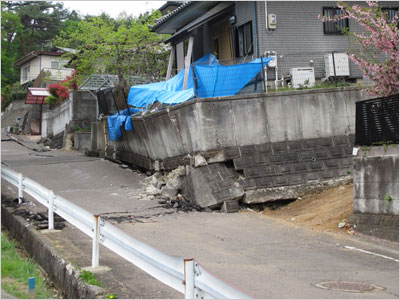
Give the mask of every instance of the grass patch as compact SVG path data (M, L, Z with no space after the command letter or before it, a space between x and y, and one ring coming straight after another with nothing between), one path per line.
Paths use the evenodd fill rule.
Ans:
M299 88L285 87L279 87L278 89L270 88L268 90L269 94L271 92L285 92L294 91L305 90L324 89L335 88L336 84L333 82L324 82L322 83L315 83L312 87L300 86ZM337 87L341 87L358 86L357 84L347 82L339 81L337 83Z
M98 286L102 286L102 284L96 277L96 275L88 271L84 270L82 270L79 275L79 279L80 278L88 284Z
M113 293L111 294L107 294L105 297L105 299L118 299L118 298L117 294Z
M31 260L19 254L17 250L18 246L16 241L8 238L6 234L2 231L1 236L1 279L2 277L1 286L5 291L19 299L50 299L54 298L53 292L48 287L45 280L45 276L41 272L38 266ZM36 288L34 293L30 294L28 291L28 279L31 277L35 277L36 281Z

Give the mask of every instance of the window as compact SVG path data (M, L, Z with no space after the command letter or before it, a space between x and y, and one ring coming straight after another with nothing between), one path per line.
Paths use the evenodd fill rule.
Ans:
M27 81L28 79L28 75L30 72L30 65L26 66L23 69L22 75L22 79L23 81Z
M241 57L253 54L253 40L252 27L252 23L251 21L239 27L238 27L237 31L236 46L236 50L237 56Z
M343 34L342 30L346 28L348 29L349 27L349 23L348 19L342 19L344 20L334 21L327 21L323 23L324 29L324 34ZM343 14L343 11L339 8L332 8L324 7L323 10L323 16L330 18Z
M382 12L387 14L388 18L388 20L391 24L394 18L396 14L397 16L398 14L398 9L397 7L393 8L384 8L386 7L382 8Z
M58 69L60 65L59 62L60 61L51 61L51 69Z

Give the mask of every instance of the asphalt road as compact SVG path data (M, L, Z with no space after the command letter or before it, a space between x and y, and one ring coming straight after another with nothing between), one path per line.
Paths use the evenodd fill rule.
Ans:
M185 213L168 210L159 206L157 200L146 201L139 198L145 176L129 169L124 169L109 161L88 157L76 152L51 151L38 153L11 141L4 141L1 145L2 163L49 188L58 194L93 213L122 218L118 223L116 218L110 220L127 233L171 255L193 257L216 276L258 298L399 298L398 244L370 238L319 233L285 224L257 213L245 212L230 214L195 212ZM121 298L178 298L182 295L156 281L106 249L100 248L100 263L111 267L112 271L101 275L101 281ZM69 225L61 232L47 235L70 260L81 267L90 265L91 244L85 236ZM318 288L318 282L334 282L341 281L375 285L381 288L374 291L358 293ZM13 188L2 181L2 188L12 192ZM345 288L344 284L335 287ZM331 289L336 284L330 283ZM366 253L359 250L365 250L371 253ZM139 216L143 218L131 219Z

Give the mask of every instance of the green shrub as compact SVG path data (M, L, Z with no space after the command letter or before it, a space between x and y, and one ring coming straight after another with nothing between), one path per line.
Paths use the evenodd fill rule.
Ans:
M45 102L50 105L50 104L54 104L57 103L57 98L54 96L51 95L45 98Z

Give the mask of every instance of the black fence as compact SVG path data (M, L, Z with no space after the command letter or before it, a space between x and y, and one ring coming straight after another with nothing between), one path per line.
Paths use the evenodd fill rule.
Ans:
M97 99L99 106L99 113L106 115L110 115L120 111L122 111L128 108L127 99L125 91L120 87L115 88L109 88L101 90L97 92Z
M356 102L356 121L355 144L358 145L374 145L392 143L398 144L399 140L399 94L398 94L387 97L378 98Z

